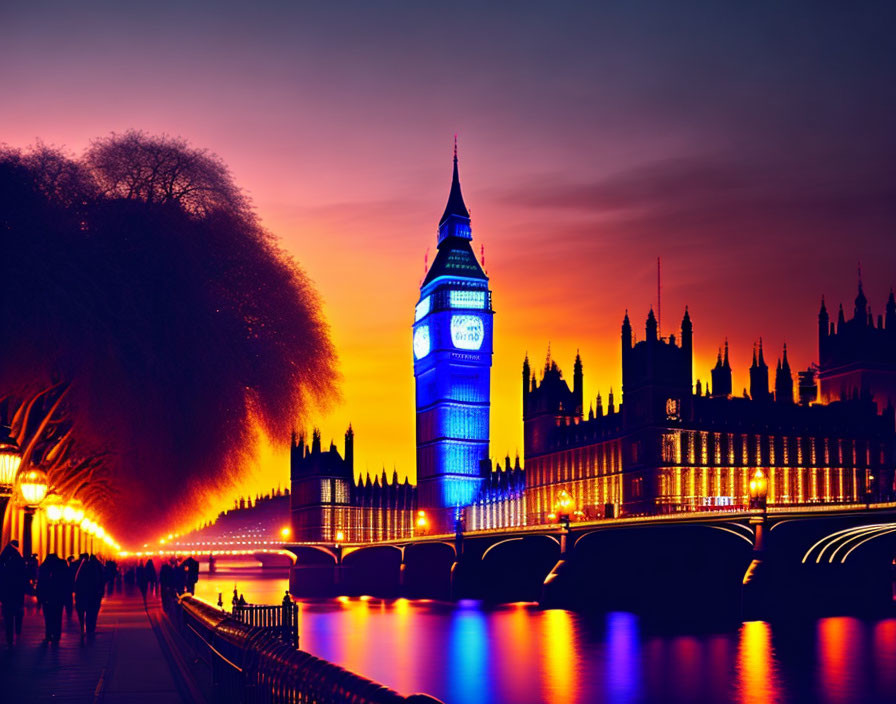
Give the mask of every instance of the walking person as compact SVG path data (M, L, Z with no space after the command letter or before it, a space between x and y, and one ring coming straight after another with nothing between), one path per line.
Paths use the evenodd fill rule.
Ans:
M149 580L146 569L142 561L141 560L136 569L136 582L144 601L144 605L146 605L147 592Z
M182 562L180 568L184 571L185 588L191 595L195 595L195 587L199 577L199 563L191 556L189 556Z
M54 553L50 553L39 568L36 590L37 597L44 614L45 624L45 643L58 643L61 637L62 617L68 580L68 565Z
M71 619L74 604L73 603L74 580L77 569L77 564L73 556L69 556L66 561L65 578L64 606L68 620Z
M110 559L106 561L104 568L104 575L106 582L109 597L113 594L116 579L118 575L118 568L117 564L114 560Z
M161 564L158 577L161 596L163 606L167 607L172 603L173 593L173 569L170 563L166 561Z
M145 568L148 582L148 590L153 594L157 594L157 573L152 559L150 557L145 564Z
M77 614L81 633L83 638L86 626L86 602L84 598L78 598L78 590L76 582L81 566L86 563L89 556L87 553L81 553L78 558L72 565L73 574L72 579L72 583L74 598L75 610Z
M0 554L0 604L2 604L2 617L4 622L7 644L12 647L14 640L14 634L20 637L24 612L24 598L26 590L27 574L25 561L18 549L18 540L11 540Z
M75 578L75 597L81 628L81 636L83 641L85 634L91 635L95 632L98 615L103 597L105 584L102 565L95 555L92 555L82 561Z

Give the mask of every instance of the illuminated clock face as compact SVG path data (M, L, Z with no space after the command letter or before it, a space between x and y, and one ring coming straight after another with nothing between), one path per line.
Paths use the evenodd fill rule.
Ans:
M426 325L422 325L414 331L413 340L413 347L415 358L419 360L423 358L429 354L431 346L429 327Z
M451 336L453 345L458 349L471 350L480 350L484 339L484 328L482 319L476 316L468 315L455 315L451 317L450 326Z

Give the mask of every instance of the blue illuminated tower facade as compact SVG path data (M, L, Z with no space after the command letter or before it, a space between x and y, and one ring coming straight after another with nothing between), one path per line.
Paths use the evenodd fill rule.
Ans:
M439 223L437 254L422 284L413 327L413 348L416 389L416 427L418 506L430 513L434 528L452 530L457 509L471 504L483 479L479 462L489 456L490 375L492 355L492 309L488 278L473 252L470 216L461 194L455 145L452 183L447 206Z

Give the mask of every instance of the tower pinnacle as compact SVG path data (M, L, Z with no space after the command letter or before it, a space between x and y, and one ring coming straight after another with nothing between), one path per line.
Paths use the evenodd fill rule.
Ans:
M470 215L462 196L459 179L457 148L457 140L455 135L452 182L445 210L439 222L439 241L448 236L458 236L471 239L469 224ZM462 220L458 223L451 223L456 219Z

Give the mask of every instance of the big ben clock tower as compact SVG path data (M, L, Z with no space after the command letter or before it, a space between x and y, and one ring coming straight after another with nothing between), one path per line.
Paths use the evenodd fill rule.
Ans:
M480 461L489 457L490 372L492 353L492 309L488 278L476 258L471 245L470 216L462 198L458 174L457 148L455 143L452 183L447 205L439 223L437 254L423 282L414 317L413 334L414 371L416 384L416 426L418 505L429 512L435 529L452 531L457 510L472 503L482 480Z

